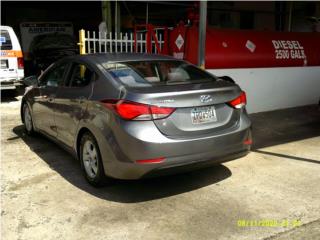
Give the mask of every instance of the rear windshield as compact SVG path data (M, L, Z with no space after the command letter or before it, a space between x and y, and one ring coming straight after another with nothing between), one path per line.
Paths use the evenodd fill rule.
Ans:
M6 30L1 30L0 33L0 46L1 50L12 50L12 45L10 36L8 31Z
M104 63L103 66L114 78L120 81L124 84L130 87L146 87L163 85L191 84L212 81L216 81L215 77L208 73L194 66L182 61L176 61L134 61L126 62L108 63Z

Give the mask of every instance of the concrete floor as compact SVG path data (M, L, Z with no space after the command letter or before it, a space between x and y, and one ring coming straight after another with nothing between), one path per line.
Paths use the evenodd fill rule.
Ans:
M87 184L81 174L78 163L70 156L56 145L41 136L33 137L26 136L19 117L20 97L2 97L1 112L1 231L2 239L126 239L226 239L230 240L253 239L320 239L320 113L315 106L304 107L252 115L254 135L254 150L246 157L207 169L179 175L141 181L117 181L112 185L99 189L95 189ZM289 221L289 227L279 226L270 227L254 226L238 227L238 220L264 220ZM298 226L292 226L293 220Z

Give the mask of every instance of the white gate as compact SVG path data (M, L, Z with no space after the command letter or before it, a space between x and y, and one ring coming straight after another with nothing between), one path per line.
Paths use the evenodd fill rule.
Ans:
M148 40L148 32L130 33L124 33L120 32L119 34L114 33L98 32L99 33L82 30L81 29L79 33L80 43L80 54L101 53L118 53L116 52L132 53L136 52L141 53L147 53L147 52L156 54L161 53L164 47L164 42L162 34L156 33L156 39L150 37ZM151 46L148 49L148 44Z

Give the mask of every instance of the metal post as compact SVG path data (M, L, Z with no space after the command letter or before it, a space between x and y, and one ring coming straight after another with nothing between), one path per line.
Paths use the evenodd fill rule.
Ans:
M115 32L118 36L120 32L120 25L121 27L120 18L121 20L120 15L120 5L118 1L119 0L116 0L115 3Z
M118 10L117 11L118 5L118 4L117 0L115 2L115 33L117 36L118 32L118 18L117 14Z
M137 45L137 33L136 24L134 27L134 51L136 54L138 46Z
M102 3L102 20L106 23L107 31L108 32L112 31L112 26L111 9L111 4L109 0L103 0Z
M290 2L289 5L289 10L288 25L288 31L291 32L292 28L292 14L293 6L293 2Z
M147 1L146 6L146 25L148 25L149 13L149 7L147 6L149 6Z
M82 28L79 32L79 41L78 45L79 45L80 54L82 55L86 54L85 41L85 30L83 29Z
M147 51L148 53L152 53L152 38L156 40L155 38L157 38L154 35L153 26L150 24L149 23L146 27L147 32L146 33L146 43Z
M207 9L207 2L206 0L204 1L200 1L200 13L199 32L199 36L198 55L198 65L201 67L199 68L205 69L205 53L206 35L206 27Z

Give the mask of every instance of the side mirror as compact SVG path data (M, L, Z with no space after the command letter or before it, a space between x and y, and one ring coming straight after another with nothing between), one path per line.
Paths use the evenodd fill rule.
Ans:
M24 84L28 86L37 86L38 84L38 80L37 76L33 75L28 77L27 77L23 79Z
M218 77L218 78L223 80L226 81L233 83L235 83L235 82L231 77L227 76L220 76L222 77Z

